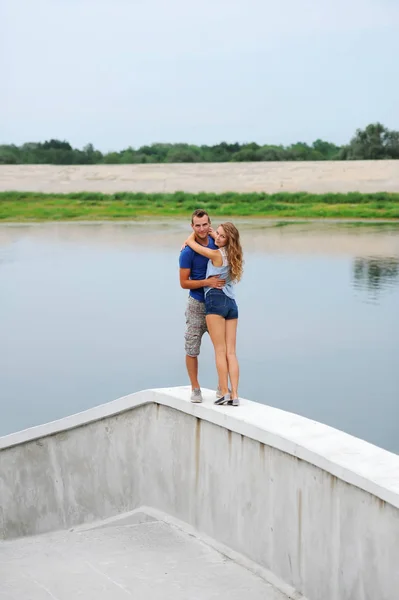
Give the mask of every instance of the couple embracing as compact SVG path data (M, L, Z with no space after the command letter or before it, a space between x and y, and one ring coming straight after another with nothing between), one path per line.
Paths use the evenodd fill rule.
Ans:
M225 222L213 231L208 213L204 210L198 209L192 214L191 225L193 232L186 241L180 256L180 284L182 288L190 290L186 312L185 348L186 356L186 365L192 388L191 401L197 403L203 400L198 377L198 358L203 334L208 331L214 347L218 380L215 404L239 406L238 393L239 367L236 352L236 337L238 318L238 308L235 300L234 285L241 279L243 268L243 254L238 230L231 222Z

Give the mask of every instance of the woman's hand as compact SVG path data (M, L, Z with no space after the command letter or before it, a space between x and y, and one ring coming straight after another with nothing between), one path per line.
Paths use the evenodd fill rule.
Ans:
M186 245L190 242L195 241L195 234L196 233L192 232L185 242L185 246Z
M193 231L183 244L181 248L181 251L185 249L188 244L188 241L194 241L195 239L195 235Z

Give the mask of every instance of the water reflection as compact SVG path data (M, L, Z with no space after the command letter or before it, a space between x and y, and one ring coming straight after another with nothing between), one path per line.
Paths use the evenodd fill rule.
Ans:
M363 291L376 293L385 291L390 289L394 286L399 284L399 259L394 257L358 257L354 259L353 268L353 282L355 288Z

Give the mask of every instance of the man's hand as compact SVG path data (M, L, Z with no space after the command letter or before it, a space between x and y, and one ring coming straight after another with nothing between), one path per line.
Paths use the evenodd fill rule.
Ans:
M225 284L225 279L220 279L220 275L215 275L203 280L190 280L190 268L179 268L180 278L180 284L183 289L187 289L192 290L201 288L209 286L209 287L217 289L221 289Z
M226 282L224 279L220 279L220 275L209 276L205 281L206 281L206 286L209 287L218 289L223 288Z

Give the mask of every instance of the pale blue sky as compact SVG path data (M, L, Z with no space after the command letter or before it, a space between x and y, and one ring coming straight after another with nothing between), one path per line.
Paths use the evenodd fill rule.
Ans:
M0 62L2 91L0 95L0 143L20 143L55 138L66 139L79 148L90 141L103 151L155 142L183 142L207 144L229 141L287 144L297 141L311 142L320 137L339 144L347 142L357 128L378 120L394 130L399 128L399 0L191 0L0 0Z

